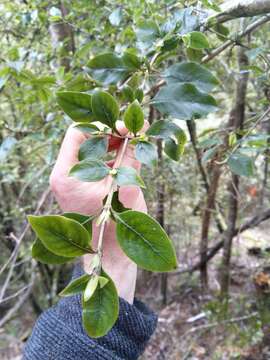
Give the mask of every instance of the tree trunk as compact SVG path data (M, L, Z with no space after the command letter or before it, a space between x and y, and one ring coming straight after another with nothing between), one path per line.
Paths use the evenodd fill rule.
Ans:
M58 21L60 22L55 22L51 24L49 29L50 31L52 42L53 47L56 48L61 47L59 65L64 67L68 71L70 68L70 53L75 53L75 45L73 33L71 26L63 21ZM68 11L62 2L60 8L63 19L68 13Z
M262 186L262 190L260 196L260 205L261 209L263 208L265 195L266 195L266 192L268 180L269 163L270 149L270 138L268 138L267 141L268 148L266 149L264 159L264 176ZM270 127L269 118L268 120L265 124L265 131L268 136L270 136Z
M232 242L235 234L236 225L238 213L238 199L239 177L238 175L232 174L232 176L228 186L229 194L229 199L228 222L227 220L228 227L224 234L224 246L221 270L221 297L227 297L228 295L230 279L230 266ZM248 72L241 72L237 84L235 97L236 101L230 117L234 130L243 129L245 117L245 107L246 95L248 80ZM239 71L241 71L244 67L248 65L248 60L245 54L243 46L238 49L238 57ZM237 135L238 139L242 136L241 135Z
M214 16L215 20L219 23L222 23L235 18L250 17L270 13L270 0L229 0L224 2L221 6L221 12Z
M207 262L205 262L207 255L208 251L209 235L209 231L211 219L212 214L216 207L215 202L218 185L221 172L220 166L215 164L213 168L211 179L206 201L206 206L203 213L202 225L200 247L200 260L202 264L200 268L200 277L202 289L204 291L206 291L208 287L208 281Z

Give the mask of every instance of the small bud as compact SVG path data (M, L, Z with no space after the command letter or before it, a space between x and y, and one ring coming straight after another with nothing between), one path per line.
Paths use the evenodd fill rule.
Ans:
M115 176L117 173L117 169L113 169L111 170L110 170L109 174L113 176Z

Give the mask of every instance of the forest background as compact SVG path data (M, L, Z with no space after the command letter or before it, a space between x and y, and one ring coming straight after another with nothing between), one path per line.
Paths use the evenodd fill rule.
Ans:
M152 124L160 120L173 121L185 131L188 140L183 155L181 150L169 152L157 139L158 165L151 169L144 167L142 172L147 188L145 194L150 213L165 227L175 244L179 261L179 270L168 274L153 274L143 271L139 272L137 295L160 314L158 328L142 359L270 359L269 292L270 288L269 243L270 205L269 200L270 86L269 71L270 64L269 41L270 2L265 0L233 1L109 0L83 1L2 0L0 7L1 52L0 59L0 266L0 359L19 359L23 345L29 336L35 319L42 311L55 303L70 274L71 266L62 267L43 264L31 259L31 248L34 238L25 219L28 213L60 213L48 186L48 180L65 132L71 122L58 105L55 93L59 90L90 92L97 80L118 93L119 101L126 103L138 88L144 95L142 102L146 119ZM98 54L109 53L118 59L126 52L136 55L142 65L126 78L113 62L98 65L104 75L89 69L89 61ZM161 90L170 101L159 99Z

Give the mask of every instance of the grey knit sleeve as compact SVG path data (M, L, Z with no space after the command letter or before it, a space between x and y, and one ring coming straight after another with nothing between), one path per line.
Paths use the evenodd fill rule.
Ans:
M23 360L113 360L127 359L134 360L143 352L148 341L155 329L157 321L157 316L142 303L136 299L132 305L120 298L120 308L119 317L115 325L106 336L98 339L91 339L85 332L82 326L81 303L81 297L76 295L60 300L58 304L46 311L40 316L35 325L31 336L27 342L24 351Z

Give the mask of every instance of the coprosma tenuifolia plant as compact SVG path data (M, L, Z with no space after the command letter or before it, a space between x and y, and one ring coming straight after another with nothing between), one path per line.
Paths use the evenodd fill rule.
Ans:
M176 254L171 240L156 220L144 213L124 208L118 197L118 188L127 185L145 187L143 180L134 168L122 166L122 160L129 145L133 146L136 159L147 166L152 167L156 165L158 156L156 146L157 140L162 141L164 153L176 162L180 159L187 139L184 130L175 123L173 119L188 120L200 118L217 109L216 101L209 93L218 82L214 75L207 69L194 61L178 61L177 52L172 56L173 64L166 68L166 54L182 47L192 54L210 46L204 34L196 30L198 23L190 10L186 9L160 26L149 20L136 30L140 46L149 47L145 56L140 56L137 48L128 49L120 56L111 52L98 54L87 63L84 68L92 82L91 90L84 92L70 91L61 88L56 94L56 100L62 109L74 122L75 127L89 136L79 149L79 162L69 170L69 175L85 182L94 182L109 177L111 182L110 189L103 203L103 207L92 216L76 213L65 213L61 215L29 216L29 221L36 235L32 250L33 257L39 261L50 264L64 264L86 254L92 254L92 260L87 273L72 281L59 295L68 296L81 293L83 325L90 337L102 337L111 329L118 317L119 304L117 290L112 280L104 270L102 262L104 230L109 220L116 223L116 238L123 252L140 267L147 270L159 272L167 272L177 269ZM122 143L116 160L112 168L107 165L108 155L108 143L111 136L120 138ZM149 111L150 105L163 115L163 119L154 121L148 129L144 131L145 114ZM92 225L94 221L99 230L98 244L96 248L92 247ZM124 136L119 133L116 126L117 120L122 120L129 132ZM183 16L188 17L188 22L183 22ZM159 46L151 46L159 41Z

